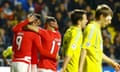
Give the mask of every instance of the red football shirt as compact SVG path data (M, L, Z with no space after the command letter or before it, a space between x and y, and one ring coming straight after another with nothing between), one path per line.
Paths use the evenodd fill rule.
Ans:
M31 54L32 42L32 38L33 38L35 34L32 32L23 30L23 27L29 23L29 22L30 21L27 20L23 21L18 24L14 27L13 28L14 35L13 42L13 53L14 51L13 56L13 61L20 61L29 62L27 63L31 62Z
M32 51L35 51L31 49L35 49L31 47L34 47L34 45L36 49L37 48L40 52L40 54L45 56L48 57L52 58L56 58L56 56L54 55L52 55L48 52L42 48L41 43L41 39L40 35L37 34L33 32L28 30L25 30L22 28L30 22L28 20L24 20L26 21L21 22L14 27L13 28L14 35L13 42L13 53L14 51L13 56L13 61L22 61L28 63L32 62L31 61Z
M43 48L47 50L48 52L49 50L49 53L53 55L57 55L58 54L61 43L61 36L59 32L58 31L54 31L54 32L49 30L41 29L40 28L39 33L41 37L41 40ZM40 58L38 67L40 68L51 69L55 71L57 71L57 60L48 58L42 55L40 55Z

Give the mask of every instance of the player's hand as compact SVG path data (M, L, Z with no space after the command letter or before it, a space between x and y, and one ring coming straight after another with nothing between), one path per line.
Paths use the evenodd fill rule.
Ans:
M120 64L119 64L115 62L115 63L112 64L113 68L117 71L115 72L119 72L120 70Z
M37 19L36 18L34 15L35 14L28 14L27 19L28 17L29 22L32 22Z

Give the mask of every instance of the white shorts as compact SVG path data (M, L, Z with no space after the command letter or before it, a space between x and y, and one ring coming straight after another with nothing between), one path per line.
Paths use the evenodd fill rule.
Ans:
M56 72L50 69L38 68L38 72Z
M28 64L24 62L12 62L11 68L11 72L31 72L31 64Z

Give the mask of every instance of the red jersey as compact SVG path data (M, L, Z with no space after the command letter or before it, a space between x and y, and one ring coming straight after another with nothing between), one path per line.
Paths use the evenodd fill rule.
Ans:
M21 22L14 27L13 28L14 35L13 42L13 53L14 51L13 56L13 61L20 61L28 63L31 63L32 49L33 45L34 46L40 51L40 54L44 55L44 56L52 58L56 58L56 56L54 55L52 55L48 52L43 49L41 45L41 39L40 35L37 34L31 31L25 30L22 28L30 22L28 20L24 20L26 21Z
M35 45L31 48L33 48L32 51L32 57L31 64L38 64L38 54L39 52L37 50Z
M41 37L41 40L43 48L49 51L49 53L54 55L58 55L59 50L61 43L61 36L59 32L58 31L54 31L54 32L49 30L41 29L40 28L39 33ZM40 58L38 67L40 68L51 69L55 71L57 71L57 60L51 59L46 57L42 55L40 55Z

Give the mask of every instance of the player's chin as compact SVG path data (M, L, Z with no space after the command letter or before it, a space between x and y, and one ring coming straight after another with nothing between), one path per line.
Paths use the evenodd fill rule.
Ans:
M109 22L105 24L105 27L109 25L110 24L112 23Z

